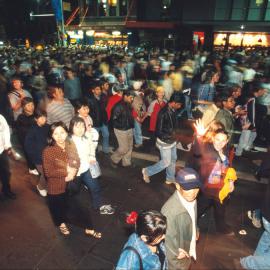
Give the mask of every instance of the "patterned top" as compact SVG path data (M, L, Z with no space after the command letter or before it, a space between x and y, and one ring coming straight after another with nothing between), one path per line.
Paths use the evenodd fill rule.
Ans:
M49 146L44 149L42 158L43 164L44 173L46 177L48 184L48 194L53 195L61 194L65 192L67 182L65 182L65 178L67 175L67 166L69 166L78 169L80 166L80 162L76 148L74 143L67 141L66 144L65 149L63 149L57 145Z
M52 124L56 122L61 121L68 127L69 127L70 121L73 118L74 114L74 109L69 100L65 99L64 98L64 102L62 103L57 102L53 100L47 105L47 122L48 124Z

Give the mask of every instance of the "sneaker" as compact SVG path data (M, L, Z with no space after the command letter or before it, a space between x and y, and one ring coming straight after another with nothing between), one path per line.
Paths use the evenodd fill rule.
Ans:
M253 223L254 227L258 228L258 229L262 227L261 220L257 219L258 218L253 218L252 221L252 225Z
M173 184L176 182L174 181L166 180L165 183L166 184L168 185Z
M29 170L29 174L35 175L39 175L38 171L35 169L31 170L30 168Z
M262 227L261 220L254 217L253 211L249 210L247 213L248 218L252 221L253 226L257 228L261 228Z
M134 146L135 148L139 148L143 146L143 144L135 144Z
M257 149L253 147L254 148L249 149L248 151L256 153L260 151L258 150Z
M39 193L42 197L46 197L47 195L47 190L43 189L39 189L38 185L36 186Z
M103 215L111 215L115 213L115 209L110 205L105 205L101 206L99 210L100 210L100 214Z
M143 179L145 183L150 183L150 181L149 177L146 172L146 170L144 167L142 170Z
M115 169L119 168L118 167L118 164L114 163L111 159L110 163L111 167Z

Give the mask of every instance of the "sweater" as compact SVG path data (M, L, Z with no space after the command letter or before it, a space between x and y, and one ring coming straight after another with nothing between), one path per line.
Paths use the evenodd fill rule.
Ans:
M52 195L56 195L65 193L67 181L65 183L65 179L68 174L67 171L67 166L69 166L78 169L80 165L79 157L75 145L71 142L66 141L65 149L63 149L57 145L49 146L44 149L42 157L44 174L45 174L48 185L48 194Z

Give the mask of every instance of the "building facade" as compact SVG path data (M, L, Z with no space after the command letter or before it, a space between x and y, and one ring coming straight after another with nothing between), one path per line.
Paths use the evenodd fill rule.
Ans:
M71 35L71 39L88 44L93 44L126 45L137 46L142 43L152 46L157 46L169 48L188 48L192 47L210 49L214 46L228 47L233 46L270 46L270 38L268 33L270 28L270 1L266 0L203 0L199 1L195 0L142 0L77 0L78 8L79 23L76 24L70 23L66 28Z

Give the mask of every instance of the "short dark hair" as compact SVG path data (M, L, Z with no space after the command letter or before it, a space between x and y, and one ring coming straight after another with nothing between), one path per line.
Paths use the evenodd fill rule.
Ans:
M68 135L68 130L66 126L62 121L57 121L59 122L56 122L52 124L51 124L48 135L48 144L51 146L55 145L55 141L52 136L53 136L53 134L56 129L56 128L61 127L67 132Z
M170 98L169 103L173 102L182 104L183 106L185 103L185 98L183 93L179 92L174 92Z
M30 97L24 97L21 102L21 105L23 109L27 104L32 103L34 103L33 99Z
M86 131L86 127L84 119L78 116L74 116L71 120L70 122L69 129L69 134L72 135L73 133L74 126L78 124L79 123L83 123L84 127L85 127L85 131Z
M47 117L47 115L46 111L39 109L37 109L35 110L33 115L35 119L37 119L41 117Z
M88 106L90 109L88 101L85 99L78 99L80 100L76 100L73 105L74 105L75 112L76 114L78 110L85 106Z
M148 211L144 211L140 212L137 218L136 223L136 233L140 236L145 235L147 238L147 243L151 243L158 237L166 233L167 225L167 221L166 217L159 212L155 210L150 210Z
M60 86L54 85L50 85L49 87L48 85L47 91L47 95L49 99L53 99L55 97L53 96L57 89L61 89L63 90L61 86L59 85Z

